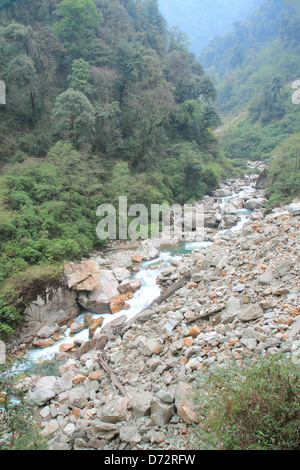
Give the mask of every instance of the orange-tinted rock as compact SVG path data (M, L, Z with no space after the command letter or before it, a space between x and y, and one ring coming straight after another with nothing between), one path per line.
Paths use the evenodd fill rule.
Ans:
M100 370L96 370L96 371L91 372L88 377L91 380L96 380L100 382L104 377L105 375L104 371Z
M64 343L59 346L59 351L62 352L67 352L73 349L74 345L74 343Z
M49 338L45 338L47 339L40 339L33 342L33 344L35 347L42 348L46 348L52 346L54 344L54 340Z
M144 258L143 256L137 253L132 256L132 261L135 262L142 262Z
M92 320L89 327L89 339L92 339L94 336L96 329L100 327L104 321L104 318L102 317L98 317L100 318L96 318L92 319Z
M128 300L133 297L133 295L132 291L128 291L128 292L115 297L110 303L110 308L112 313L118 313L119 311L123 310L125 302Z
M82 375L78 375L74 377L73 380L72 379L74 385L78 385L76 384L83 382L86 378L86 377Z
M196 338L201 332L201 330L199 326L196 326L192 327L189 331L189 335L193 337L194 338Z

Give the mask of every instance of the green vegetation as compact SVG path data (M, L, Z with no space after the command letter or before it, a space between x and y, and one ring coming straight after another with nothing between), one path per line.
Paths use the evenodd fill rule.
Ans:
M239 171L224 156L221 146L212 131L220 122L215 104L216 94L214 86L193 54L188 50L184 36L176 30L169 31L155 0L35 0L14 2L0 13L0 58L1 80L5 81L7 90L6 105L0 105L0 218L1 222L0 235L0 275L1 291L5 297L0 312L1 333L10 332L19 313L8 310L24 304L24 295L9 286L17 284L23 273L31 273L25 284L31 293L30 280L35 283L32 269L39 273L39 266L59 268L65 260L79 259L104 245L96 236L97 219L96 208L105 202L117 204L119 196L128 196L128 203L182 203L200 198L217 187L221 178ZM7 293L15 290L15 298Z
M292 102L292 83L300 77L299 55L300 51L300 21L295 12L278 0L267 0L243 23L237 23L233 32L221 38L216 38L202 53L201 60L215 84L218 94L217 104L224 124L230 123L221 136L221 142L226 156L233 161L248 160L265 160L267 164L271 162L268 193L270 197L269 204L287 202L300 195L299 188L299 168L294 163L297 158L297 135L300 131L300 107ZM230 126L233 116L243 116L238 122Z
M300 377L299 366L293 364L290 360L286 360L273 356L268 356L267 358L261 359L256 363L240 367L231 366L226 369L216 369L212 372L205 375L200 381L197 396L199 419L199 424L194 427L190 445L194 448L204 448L226 450L300 450L299 428L300 422Z
M268 172L269 174L269 181L268 185L269 187L267 191L269 198L268 204L270 205L282 200L291 201L300 194L300 133L291 136L278 145L273 152L274 156L271 161Z
M8 363L4 366L0 366L0 445L0 450L5 451L9 450L12 451L21 450L25 451L34 450L46 450L47 448L45 438L40 434L40 430L34 416L34 408L21 401L11 401L9 397L12 389L12 383L11 379L3 378L2 373L5 373Z

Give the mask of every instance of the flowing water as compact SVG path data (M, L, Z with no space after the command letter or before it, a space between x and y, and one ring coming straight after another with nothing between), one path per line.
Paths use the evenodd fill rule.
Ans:
M142 286L135 294L133 298L129 302L130 308L114 314L94 315L95 318L104 317L103 326L112 321L126 314L128 321L152 303L161 293L161 289L156 280L161 271L170 265L174 261L180 260L183 254L191 252L196 249L210 245L211 241L203 242L182 242L175 246L164 247L159 257L154 260L144 262L140 264L140 271L133 276L141 280ZM54 370L58 371L58 365L53 360L58 352L61 344L66 343L73 343L75 339L86 341L88 340L88 328L74 335L70 336L70 327L64 331L64 336L52 346L46 348L29 350L27 354L23 357L21 361L16 361L13 367L10 371L10 374L14 374L24 371L33 371L37 372L42 370L44 375L54 375ZM217 233L216 237L221 233L233 233L241 229L251 211L244 209L240 209L236 214L241 218L236 226L228 230L222 230ZM225 203L235 198L242 198L247 195L248 196L256 190L250 186L242 188L240 192L231 196L222 198L220 205L221 212ZM87 312L83 312L75 321L82 324L84 316Z

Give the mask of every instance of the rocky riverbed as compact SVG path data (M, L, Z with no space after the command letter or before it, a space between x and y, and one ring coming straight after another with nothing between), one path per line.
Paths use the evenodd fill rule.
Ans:
M98 450L159 449L184 449L189 426L198 420L193 395L198 383L198 377L217 366L224 367L249 361L255 361L264 355L281 353L300 365L300 323L299 244L300 205L298 200L291 205L266 212L264 208L265 200L263 190L248 193L243 197L237 196L243 187L249 185L249 180L227 181L213 197L204 199L211 224L206 224L206 237L210 244L192 245L193 251L171 255L163 269L159 246L149 256L147 268L156 275L156 285L165 292L183 278L187 281L161 305L154 304L131 318L131 322L126 327L127 298L122 298L119 305L113 304L119 314L112 325L109 320L101 320L91 329L91 317L87 315L82 323L89 332L86 341L76 340L68 347L60 346L60 359L64 360L58 375L44 376L34 374L19 381L17 388L26 394L26 400L34 404L43 435L48 437L50 450L94 449ZM133 298L142 286L129 274L139 270L146 255L138 259L136 247L117 254L112 252L106 256L97 254L87 262L94 266L90 276L80 276L81 271L68 264L66 273L70 289L81 291L81 304L95 300L90 294L99 288L99 272L106 270L113 273L113 278L105 279L112 291L110 298L98 297L96 303L110 305L112 300L121 295L122 285L126 294L133 291ZM236 229L238 213L245 209L243 224Z

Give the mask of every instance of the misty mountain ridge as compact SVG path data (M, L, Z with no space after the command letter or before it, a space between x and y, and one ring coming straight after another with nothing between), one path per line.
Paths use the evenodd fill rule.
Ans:
M217 36L221 36L232 31L235 21L242 21L260 5L263 3L263 0L229 0L217 0L213 1L209 0L157 0L162 14L167 20L169 27L176 26L184 33L189 36L191 45L190 46L191 51L197 55Z

